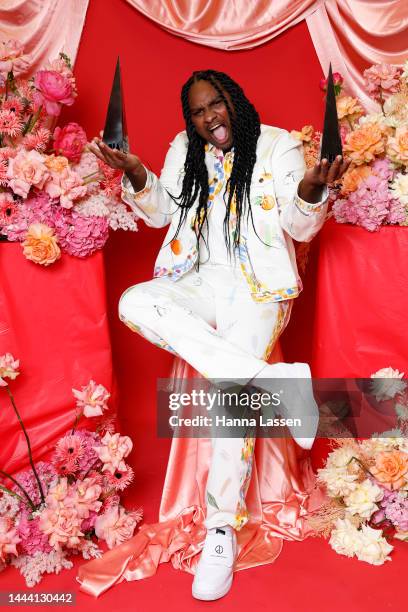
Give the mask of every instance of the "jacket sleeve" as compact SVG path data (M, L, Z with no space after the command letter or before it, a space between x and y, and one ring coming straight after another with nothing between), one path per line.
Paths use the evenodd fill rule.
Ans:
M170 144L160 178L146 167L147 177L146 185L141 191L135 192L125 173L122 178L122 200L129 205L134 212L149 226L159 228L168 225L171 221L172 215L177 212L178 207L171 196L176 197L181 193L185 159L187 148L187 137L185 132L180 132Z
M306 242L311 241L321 228L324 223L327 214L328 200L328 190L325 185L321 200L316 203L309 203L299 197L298 192L299 184L303 178L306 168L302 150L302 143L293 138L289 133L283 130L280 136L272 154L272 171L278 208L280 213L280 222L283 229L294 239L300 242Z

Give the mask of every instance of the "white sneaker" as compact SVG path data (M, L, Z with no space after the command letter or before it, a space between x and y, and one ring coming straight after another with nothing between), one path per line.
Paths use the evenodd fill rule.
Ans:
M250 384L257 385L270 392L276 392L276 383L273 383L273 379L280 378L279 383L283 392L280 405L275 408L274 412L285 418L297 418L302 420L302 425L300 429L296 426L288 426L292 436L299 446L305 449L310 449L314 441L318 427L319 419L319 410L313 395L313 389L311 379L311 373L308 364L296 362L292 364L286 363L267 364L252 380ZM309 433L310 437L298 437L299 430L305 433ZM292 379L302 380L299 384Z
M192 587L192 594L194 598L207 601L219 599L228 593L232 585L234 564L237 552L236 537L235 532L231 526L224 526L219 528L208 529L200 559L197 565L194 579Z

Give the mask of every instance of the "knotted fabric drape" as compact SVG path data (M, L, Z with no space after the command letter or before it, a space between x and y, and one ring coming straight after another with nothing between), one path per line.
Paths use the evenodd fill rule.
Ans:
M83 27L89 0L0 0L0 41L11 39L17 39L25 45L25 53L30 54L30 71L34 72L40 68L49 60L55 59L61 51L67 54L74 63Z

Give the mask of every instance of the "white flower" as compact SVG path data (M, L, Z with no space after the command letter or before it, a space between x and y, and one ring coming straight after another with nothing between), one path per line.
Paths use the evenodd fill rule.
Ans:
M330 546L339 554L345 555L352 558L360 547L360 541L359 532L355 526L351 523L349 519L345 518L346 519L337 519L335 527L332 531L329 541Z
M372 123L377 124L381 126L385 126L385 118L382 112L379 112L361 116L358 122L360 126L361 125L372 124Z
M401 380L405 375L396 369L389 367L387 368L383 368L371 375L371 379L375 379L371 384L371 390L377 401L381 401L391 399L404 390L407 386L405 382Z
M358 475L348 472L347 468L341 468L327 467L318 470L319 477L326 485L328 495L332 497L345 496L354 490L357 485L356 480Z
M398 173L389 187L391 188L393 197L399 199L404 205L408 205L408 174Z
M371 481L367 479L361 483L358 483L354 490L349 493L344 499L344 501L350 514L359 516L368 519L378 508L375 502L380 501L384 494L383 490L379 487L371 482Z
M393 548L382 535L382 530L375 529L363 524L360 532L359 533L359 547L355 554L360 561L364 561L374 565L381 565L387 560L391 559L388 555L393 549Z
M398 417L402 420L408 420L408 406L404 404L398 403L395 406L395 410Z
M406 444L406 439L403 435L402 431L398 429L394 429L380 433L374 433L370 439L360 442L362 449L365 453L375 453L389 450L395 448L400 448Z
M355 450L347 446L343 446L334 450L328 455L326 467L330 467L339 468L344 468L348 466L348 465L352 466L354 462L353 463L352 459L355 455Z

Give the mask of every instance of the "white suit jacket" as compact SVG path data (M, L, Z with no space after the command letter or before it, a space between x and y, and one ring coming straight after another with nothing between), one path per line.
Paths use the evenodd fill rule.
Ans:
M311 241L323 224L326 216L328 199L326 187L323 199L317 203L308 203L297 195L298 185L304 175L305 167L301 143L293 138L287 131L262 124L257 146L257 159L254 167L250 191L250 196L255 232L250 217L247 223L245 214L241 220L241 238L238 250L239 264L246 280L253 299L258 302L279 301L296 297L302 288L297 269L293 239L300 241ZM174 139L167 154L160 178L147 169L147 181L144 189L135 193L126 175L122 181L122 198L148 226L157 227L170 225L155 264L154 277L168 275L174 282L193 267L198 257L194 221L196 206L192 207L178 235L177 245L171 242L176 230L180 216L180 210L168 192L177 197L181 192L188 141L186 131L181 131ZM205 159L208 170L210 187L214 179L214 162L217 150L209 143L206 147ZM233 152L226 154L226 160L233 161Z

